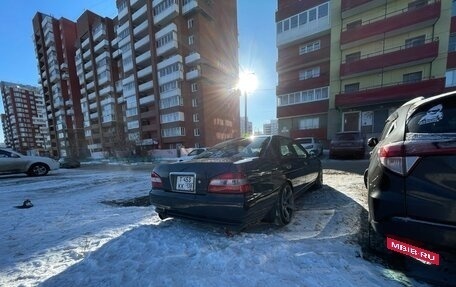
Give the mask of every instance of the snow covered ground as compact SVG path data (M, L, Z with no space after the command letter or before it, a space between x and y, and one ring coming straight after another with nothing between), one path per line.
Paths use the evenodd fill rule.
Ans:
M404 275L363 259L356 237L360 227L360 213L366 206L366 196L361 175L325 169L325 185L322 189L306 193L297 203L297 211L293 222L288 226L281 228L263 224L230 237L219 228L211 225L176 219L160 220L151 206L132 206L128 207L102 203L107 201L129 199L147 195L150 185L150 168L137 169L126 167L120 167L108 170L83 168L71 170L61 169L45 177L35 178L20 175L0 176L0 286L362 286L427 286L408 278ZM14 208L26 199L30 199L35 206L28 209Z

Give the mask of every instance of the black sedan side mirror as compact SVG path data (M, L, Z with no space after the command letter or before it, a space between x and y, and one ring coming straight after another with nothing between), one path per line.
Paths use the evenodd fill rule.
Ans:
M374 138L369 138L368 141L368 146L372 148L376 146L378 144L379 140L377 138L373 137Z

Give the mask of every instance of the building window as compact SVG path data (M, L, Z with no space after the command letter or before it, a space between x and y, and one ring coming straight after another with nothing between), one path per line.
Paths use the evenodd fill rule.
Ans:
M194 129L194 136L200 136L200 132L199 128L195 128L197 129Z
M198 91L198 87L197 83L192 83L191 86L191 91L194 92Z
M194 43L194 35L190 35L188 38L188 43L189 45L193 45Z
M355 52L357 53L353 53L346 55L345 60L346 63L348 63L360 60L361 56L361 52Z
M359 91L359 87L360 83L351 83L353 84L348 84L344 86L344 89L345 93L351 93Z
M451 13L452 16L456 16L456 0L453 0L452 3L452 15Z
M359 20L355 21L348 23L346 27L348 29L346 30L352 29L358 27L362 25L362 20Z
M189 29L193 28L194 24L194 20L195 19L191 18L189 19L188 19L187 23L188 29Z
M420 36L408 39L405 40L405 47L408 48L414 47L417 46L424 45L425 43L425 35L422 35Z
M290 28L293 29L297 27L298 27L298 15L296 15L290 18Z
M329 8L328 2L324 4L319 6L318 9L318 18L320 18L328 16Z
M299 71L299 80L306 80L311 78L315 78L320 76L320 67L315 67L313 68Z
M199 122L199 117L198 113L194 114L193 115L193 122Z
M192 107L198 107L198 102L197 98L193 98L192 101Z
M312 52L320 49L320 40L314 42L305 44L299 47L299 53L300 55Z
M312 117L314 118L309 118L301 119L299 122L299 128L300 130L317 129L319 128L319 118L317 117Z
M449 41L449 43L448 52L452 52L456 51L456 34L450 34Z
M405 74L403 76L403 83L411 83L420 82L422 78L422 72L420 71L421 72L417 72Z
M451 71L447 71L445 75L446 79L445 80L445 87L452 87L456 86L456 70L449 70Z

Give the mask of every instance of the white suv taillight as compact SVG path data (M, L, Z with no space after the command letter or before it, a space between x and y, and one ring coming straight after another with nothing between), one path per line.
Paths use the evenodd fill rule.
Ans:
M410 155L407 151L411 146L404 144L404 142L397 142L399 143L394 143L383 146L378 151L381 164L385 167L393 172L405 176L413 167L420 158L418 155L411 153Z
M251 186L248 180L246 175L242 173L226 173L213 178L209 181L208 191L214 193L247 193L251 191Z
M151 180L152 188L161 188L163 187L163 183L160 176L157 173L153 172L151 174Z

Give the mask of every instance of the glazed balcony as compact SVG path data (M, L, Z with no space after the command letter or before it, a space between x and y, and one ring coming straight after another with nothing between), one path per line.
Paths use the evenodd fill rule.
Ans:
M412 9L406 8L375 18L365 21L359 25L348 28L346 26L341 33L340 41L342 50L354 47L358 45L378 40L386 37L390 37L416 30L432 25L439 19L441 7L441 2L438 0L432 0L426 5Z
M342 79L353 76L357 76L374 73L381 71L385 71L401 67L411 66L423 63L427 63L433 61L438 55L439 41L429 40L425 44L410 47L404 46L397 47L383 52L370 54L364 56L358 60L354 60L342 63L340 69L340 75Z
M445 78L440 78L436 79L433 78L429 79L424 79L418 82L408 83L401 82L386 86L368 88L360 91L337 94L335 98L335 104L336 108L343 108L356 107L370 105L375 105L393 102L404 102L419 96L428 96L438 94L443 92L445 84Z

